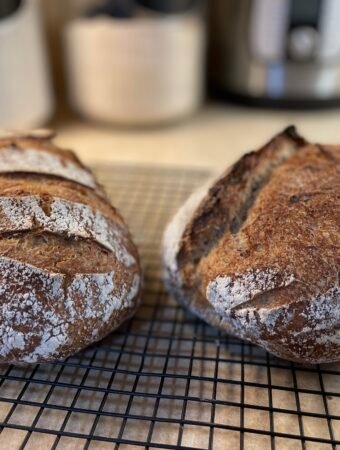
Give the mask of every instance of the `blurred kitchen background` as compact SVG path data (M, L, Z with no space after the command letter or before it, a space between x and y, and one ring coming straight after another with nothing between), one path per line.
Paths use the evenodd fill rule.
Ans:
M340 144L340 0L51 0L0 0L0 128L54 127L58 132L57 142L64 146L75 149L86 162L104 161L214 168L223 168L244 153L257 147L285 126L295 123L309 139Z

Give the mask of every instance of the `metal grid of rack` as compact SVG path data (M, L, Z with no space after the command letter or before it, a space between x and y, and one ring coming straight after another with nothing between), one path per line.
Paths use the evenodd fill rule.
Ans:
M159 246L165 224L182 202L208 176L204 172L175 169L120 167L100 167L97 171L113 202L121 209L139 245L145 272L145 287L142 304L135 317L107 338L63 362L41 365L0 366L0 450L29 449L165 449L241 449L322 450L340 448L340 365L302 366L276 359L257 347L220 333L182 309L165 292L161 282Z

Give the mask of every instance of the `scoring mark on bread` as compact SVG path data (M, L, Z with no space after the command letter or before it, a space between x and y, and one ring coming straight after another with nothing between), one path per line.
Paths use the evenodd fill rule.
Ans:
M22 149L11 147L0 149L0 173L4 173L27 172L58 176L81 184L94 189L97 187L96 181L91 173L87 170L74 162L55 153L29 148Z
M290 304L274 304L270 301L258 304L256 300L259 294L270 294L292 286L297 280L293 274L281 273L274 269L267 269L248 272L242 275L237 274L233 277L219 277L208 284L207 291L207 298L216 312L232 326L235 334L240 337L261 345L269 351L277 353L277 348L271 347L271 338L275 337L280 340L283 346L288 345L293 353L296 346L296 357L307 356L312 363L314 345L322 345L331 353L331 346L340 344L340 311L337 306L340 295L340 289L338 284L332 287L324 293L315 296L313 302L296 298ZM298 323L298 329L294 324ZM285 356L283 352L281 356Z
M305 143L292 129L287 131L290 139L281 141L285 136L284 132L258 153L250 153L244 156L232 169L228 171L214 183L210 180L206 185L195 192L179 210L174 218L169 224L164 235L164 264L166 268L165 278L170 282L182 284L180 280L182 268L190 264L192 273L199 264L202 258L207 255L227 231L235 235L239 239L239 232L246 221L249 212L263 189L270 179L274 171L299 149L298 145Z
M10 355L18 349L23 356L19 359L26 362L34 362L38 360L47 360L55 355L60 347L68 344L69 330L73 323L79 324L83 322L85 327L88 320L97 319L90 324L92 339L96 337L102 327L102 323L110 322L115 311L132 308L134 300L138 294L140 285L140 277L136 272L130 282L121 282L114 271L106 273L80 274L68 279L64 274L48 272L28 264L4 257L0 259L0 298L11 298L11 301L3 301L0 307L1 312L0 337L3 344L0 348L0 355L9 359Z
M323 357L330 361L337 360L332 347L340 345L340 311L337 306L340 293L339 285L336 285L325 292L316 296L312 302L308 300L297 301L293 303L270 308L252 306L250 302L246 307L235 310L232 322L238 336L243 338L249 339L281 357L285 357L285 347L289 348L289 354L294 355L297 359L306 358L311 363L316 363L320 360L315 354L315 346L323 345ZM277 345L271 345L271 339L275 337L281 342L282 348L280 353Z
M210 187L208 192L190 218L180 238L179 249L176 257L180 268L191 266L191 273L194 273L201 260L208 255L226 233L234 235L239 240L239 233L246 223L250 211L271 179L276 170L286 161L299 150L305 141L294 134L286 131L276 137L267 145L258 151L247 154Z
M93 211L89 206L79 203L67 201L61 198L48 196L47 207L42 206L47 198L38 196L25 196L23 197L0 197L0 233L16 232L21 231L41 229L45 231L57 234L88 239L92 239L113 253L119 261L127 267L129 267L135 263L135 259L128 251L125 245L123 234L117 226L113 224L105 217L101 213Z
M207 298L219 315L226 317L230 316L232 310L248 302L258 294L263 293L278 288L286 287L293 283L295 279L294 274L288 273L280 273L280 271L274 268L267 268L261 270L259 269L248 271L242 274L235 274L233 277L229 276L220 276L209 282L206 292Z

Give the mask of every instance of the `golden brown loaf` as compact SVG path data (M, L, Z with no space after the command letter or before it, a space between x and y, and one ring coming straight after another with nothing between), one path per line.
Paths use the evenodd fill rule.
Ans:
M227 332L262 346L276 356L303 363L319 363L340 360L340 289L339 284L340 262L340 147L310 144L298 135L291 126L258 151L247 154L213 184L195 193L179 211L167 228L164 238L164 257L166 283L176 298L203 319Z
M59 149L51 141L53 134L43 129L26 134L2 134L0 138L0 362L42 362L65 358L94 342L101 339L133 314L138 304L140 294L141 276L137 250L119 213L111 205L90 171L84 167L72 152Z

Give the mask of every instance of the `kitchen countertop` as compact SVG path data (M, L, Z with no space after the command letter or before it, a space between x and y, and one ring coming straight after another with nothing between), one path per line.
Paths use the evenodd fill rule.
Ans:
M224 104L210 103L194 116L180 123L164 127L130 129L94 124L75 118L60 121L53 125L58 131L57 142L66 147L76 150L80 157L88 164L99 162L164 165L216 169L221 169L234 161L244 153L257 148L286 126L294 123L303 135L309 139L325 143L340 143L340 110L320 111L275 111L259 109L252 109Z

